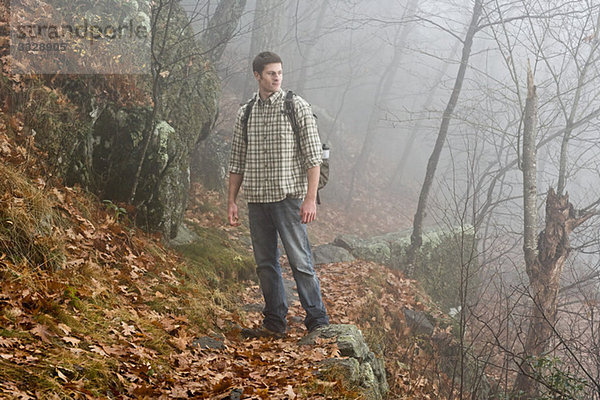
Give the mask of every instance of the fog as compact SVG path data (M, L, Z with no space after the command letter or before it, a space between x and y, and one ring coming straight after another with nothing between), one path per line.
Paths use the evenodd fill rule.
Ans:
M415 203L422 186L427 163L440 130L443 114L456 87L458 69L465 56L465 39L473 12L473 1L441 1L419 2L412 0L366 1L273 1L248 1L235 32L217 66L223 82L223 92L236 103L243 103L256 87L249 66L253 47L278 52L284 61L284 89L292 89L311 103L318 118L322 136L333 145L332 158L343 170L329 196L353 199L352 179L366 191L384 189L390 192L407 194ZM434 217L439 214L445 219L462 208L470 209L469 223L480 224L486 221L513 233L522 229L521 172L519 168L528 67L532 70L539 100L538 144L538 190L540 207L546 189L557 186L561 173L566 181L564 188L576 206L583 208L597 201L600 176L598 125L598 93L597 35L599 7L591 2L558 2L537 1L529 3L484 2L482 14L475 23L475 33L453 112L449 116L449 127L432 187L432 201L427 224L443 224ZM184 6L194 17L195 29L202 35L218 2L185 0ZM224 114L218 124L219 129L231 130L232 120ZM561 133L567 127L576 126L567 139ZM463 217L455 215L448 223L455 224ZM257 19L257 5L264 19Z
M308 100L318 116L321 134L332 146L332 169L339 171L326 198L352 209L353 202L369 193L386 193L418 222L417 202L424 207L424 225L434 227L474 225L479 241L477 258L480 276L495 289L474 295L494 302L503 296L507 304L528 304L506 294L518 289L524 298L536 281L523 257L525 215L534 215L534 230L541 238L546 221L545 204L550 187L561 196L568 194L571 208L568 219L589 216L562 244L569 254L565 265L559 269L567 295L598 307L600 236L597 210L600 203L600 92L599 57L600 6L591 1L437 1L419 2L415 0L358 1L330 0L326 1L249 0L235 31L217 65L230 111L249 97L256 86L248 64L257 51L270 50L280 54L284 62L284 88L293 90ZM188 10L201 10L194 29L203 33L218 2L187 3ZM524 206L524 173L534 170L534 209ZM535 143L534 164L524 164L524 136ZM231 130L231 116L219 118L218 129ZM462 305L474 311L481 306L477 301ZM526 105L536 102L533 115L525 113ZM580 360L590 356L589 347L583 346ZM523 320L512 321L523 332ZM489 315L512 320L514 316Z

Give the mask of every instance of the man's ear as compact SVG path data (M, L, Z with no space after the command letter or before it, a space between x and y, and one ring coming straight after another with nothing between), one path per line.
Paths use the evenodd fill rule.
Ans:
M261 78L261 75L256 71L252 72L254 73L254 76L257 81Z

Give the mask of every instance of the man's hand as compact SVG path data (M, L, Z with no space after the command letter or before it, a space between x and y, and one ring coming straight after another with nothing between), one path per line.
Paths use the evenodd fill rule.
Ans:
M238 226L242 224L239 221L238 208L236 204L236 199L242 183L243 175L239 174L230 173L229 181L228 198L228 214L229 224L232 226Z
M316 216L316 204L317 190L320 173L320 166L314 166L316 167L309 168L307 172L308 182L308 187L306 195L304 200L300 208L301 222L305 224L309 223L315 220Z
M301 205L300 210L301 221L303 224L307 224L315 220L316 216L316 201L309 199L305 199Z
M238 206L234 203L229 203L228 208L228 214L229 224L232 226L240 226L241 224L239 221L238 210Z

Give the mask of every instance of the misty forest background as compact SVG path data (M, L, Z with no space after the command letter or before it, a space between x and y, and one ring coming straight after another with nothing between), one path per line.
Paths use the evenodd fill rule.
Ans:
M403 238L400 251L391 250L384 267L428 292L430 317L439 310L447 332L459 349L449 356L413 332L410 351L382 353L390 385L379 398L600 399L600 5L593 1L411 0L334 0L310 1L276 0L154 1L150 16L152 75L23 75L10 72L7 32L8 1L3 1L2 97L3 215L0 233L3 288L0 345L10 355L2 358L8 387L33 397L19 382L19 367L8 367L19 340L40 338L49 348L61 333L75 339L77 329L55 315L48 303L84 314L98 311L75 304L116 305L119 301L88 294L73 281L78 267L102 283L102 268L117 268L113 275L131 284L142 276L156 276L174 286L154 290L157 304L193 293L199 301L180 304L181 310L151 304L156 312L183 313L189 319L160 322L170 345L187 355L194 331L232 331L222 321L238 282L252 278L252 261L244 235L224 226L228 152L236 111L257 89L249 64L258 51L271 50L283 57L283 86L309 100L317 117L322 141L332 148L330 184L322 191L317 221L309 227L314 245L338 242L343 233L362 243L393 232ZM30 373L44 397L61 385L64 394L95 397L107 386L115 393L128 388L130 396L204 396L185 373L178 378L191 384L176 395L175 384L147 372L125 375L123 364L102 366L94 378L72 366ZM172 265L177 257L190 258L190 252L206 262L192 287L180 288L175 277L193 274ZM322 385L298 391L284 384L280 397L263 387L252 392L257 398L315 398ZM453 368L410 369L416 347ZM397 324L369 327L390 342L403 342L405 313ZM175 244L194 225L205 247L201 253ZM235 379L224 375L212 382L209 399L229 393ZM35 217L30 208L14 214L33 199L47 195L54 200ZM135 246L152 246L150 267L131 270L132 260L145 252ZM155 357L165 357L165 367L180 371L182 359L172 360L167 349L154 342ZM120 237L128 252L117 255L101 240ZM359 398L363 392L336 389L322 398ZM428 275L453 282L442 299ZM450 232L444 251L432 257L431 243ZM144 318L131 316L120 323L141 330ZM373 276L372 264L354 263L352 267ZM381 294L381 313L397 311ZM139 304L143 289L134 298L122 291L130 304ZM366 245L373 262L382 254ZM162 246L169 243L180 253L176 257ZM380 292L394 279L382 277ZM61 219L79 221L77 230ZM411 392L402 384L403 379L413 382ZM47 295L31 296L43 286ZM205 258L224 250L223 258ZM17 233L17 218L25 222ZM94 381L93 389L80 382Z

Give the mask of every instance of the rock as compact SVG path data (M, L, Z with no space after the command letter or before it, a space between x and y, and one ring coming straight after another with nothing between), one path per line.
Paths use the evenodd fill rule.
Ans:
M197 149L193 155L192 168L192 174L198 178L206 189L225 192L228 174L228 163L231 145L231 139L232 133L228 131L220 130L210 135L206 139L201 141Z
M317 338L336 338L338 347L342 356L349 357L345 359L331 359L323 362L323 373L335 372L341 369L349 383L361 387L365 399L372 400L381 400L389 389L387 381L383 359L379 359L370 350L357 326L348 324L334 324L317 329L302 338L299 343L306 345L314 345Z
M385 368L385 363L383 359L379 358L373 357L373 359L370 363L374 374L377 379L379 386L379 393L387 393L389 390L389 385L387 381L386 373Z
M186 207L190 184L189 169L189 150L181 134L165 121L157 121L151 137L140 173L134 201L138 208L135 221L140 225L155 231L161 231L167 239L175 238ZM132 187L143 152L146 119L151 115L151 109L138 107L124 108L108 105L100 114L93 128L91 140L92 145L89 153L92 179L89 183L91 190L114 202L129 202Z
M242 397L243 393L243 389L235 388L237 389L233 389L228 396L222 398L222 400L240 400Z
M379 383L376 378L370 363L364 363L360 365L359 379L360 385L365 390L367 398L375 400L382 400L382 395L379 390Z
M138 167L143 162L134 201L136 222L146 230L161 232L166 239L176 238L186 208L189 191L191 154L200 140L207 137L216 115L220 81L212 65L200 56L203 52L190 25L186 11L180 5L156 18L170 18L168 33L164 39L165 49L156 49L162 58L161 63L168 66L168 74L160 77L160 93L155 108L137 105L151 96L152 76L148 74L117 82L114 88L98 85L98 78L84 75L66 79L57 79L55 84L79 107L79 111L65 111L65 107L57 102L55 92L40 91L50 102L40 99L28 100L33 104L47 104L39 109L53 119L44 119L32 109L30 119L35 121L36 144L49 153L49 162L56 174L68 185L77 184L99 196L101 200L109 200L115 203L129 203L131 191ZM151 8L148 0L128 1L126 13L135 16L141 25L150 28L150 17L144 10ZM153 34L161 38L165 28L164 21L157 21ZM127 100L130 93L122 95L117 90L129 91L134 87L134 101ZM144 155L144 136L149 134L151 139ZM154 122L154 129L149 133L149 122ZM29 107L25 103L16 105L20 108ZM118 98L118 102L109 99Z
M376 262L387 265L391 262L391 248L385 237L375 237L367 239L362 239L354 235L340 235L334 240L333 244L348 250L353 256L357 258Z
M475 292L478 284L476 276L477 262L475 254L476 242L474 227L466 225L447 229L429 229L423 235L423 243L418 253L415 265L410 277L418 280L427 293L446 311L460 303L461 267L468 268L472 277L470 281L471 292ZM407 272L405 264L406 251L410 244L411 230L405 230L367 238L362 238L355 235L339 235L331 245L344 248L357 258L378 263Z
M342 247L330 244L326 244L324 245L317 246L311 250L313 255L315 265L332 263L353 261L355 259L349 251Z
M366 361L366 358L370 351L368 347L365 342L361 332L357 328L356 330L358 333L353 332L343 333L338 336L338 347L342 356L346 356L355 358L362 362L362 361Z
M199 236L191 230L184 224L180 224L178 228L176 237L169 241L169 245L174 247L179 246L190 244L195 242L199 240Z
M252 304L246 304L241 306L242 310L249 312L262 312L264 308L264 304L260 303L250 303Z
M339 374L348 380L352 384L359 384L360 372L360 363L354 358L348 358L346 359L328 359L323 361L319 370L319 375L325 379L328 375L334 375Z
M355 249L363 245L364 240L359 237L355 235L348 235L344 234L339 236L334 239L333 245L341 247L351 252Z
M407 308L404 308L404 313L407 324L411 329L415 335L421 335L432 336L434 331L434 326L428 318L423 312L411 310Z

